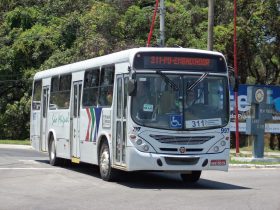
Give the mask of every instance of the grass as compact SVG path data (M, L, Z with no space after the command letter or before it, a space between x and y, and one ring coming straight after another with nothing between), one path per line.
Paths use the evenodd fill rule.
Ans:
M0 140L0 144L9 144L24 145L30 145L30 140L26 139L27 140Z
M252 151L253 149L253 147L251 146L246 146L248 147L243 147L239 149L242 151ZM273 150L268 147L264 147L264 152L274 152L278 150Z
M280 151L278 150L272 150L269 148L265 147L264 150L264 157L273 158L280 158ZM252 152L253 148L251 147L244 147L240 148L240 154L239 152L238 157L252 157ZM233 155L235 158L236 154L236 153L235 149L231 149L230 154L231 158Z
M259 165L279 165L280 163L278 162L265 162L259 161L249 162L234 160L231 159L230 162L230 164L244 164Z

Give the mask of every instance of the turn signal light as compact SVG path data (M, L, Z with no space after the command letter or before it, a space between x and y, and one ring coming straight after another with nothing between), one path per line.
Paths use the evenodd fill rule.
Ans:
M137 136L134 134L129 134L129 138L132 140L135 140Z

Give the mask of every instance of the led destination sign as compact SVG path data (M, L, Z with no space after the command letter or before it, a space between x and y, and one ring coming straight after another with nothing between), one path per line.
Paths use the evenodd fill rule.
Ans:
M197 58L181 57L177 57L159 56L153 56L147 57L147 55L144 59L145 64L147 62L153 65L181 65L186 66L184 65L195 66L210 66L210 59L208 58Z
M224 59L220 56L194 53L188 53L154 52L142 52L135 55L134 61L134 68L139 70L143 69L147 69L152 70L152 69L171 70L181 70L196 71L215 72L219 73L226 72L226 67Z

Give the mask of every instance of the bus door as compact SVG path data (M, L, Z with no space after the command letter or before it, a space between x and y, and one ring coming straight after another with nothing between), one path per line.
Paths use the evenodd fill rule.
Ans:
M72 122L72 136L71 134L72 138L72 157L76 158L80 158L80 113L81 95L82 85L82 81L77 81L79 82L73 82L73 86L74 92L73 90L73 95L72 100L73 98L71 117L73 119Z
M114 160L115 164L123 166L125 166L126 162L126 152L125 152L127 136L126 133L126 129L127 107L127 90L126 86L128 79L128 75L117 75L116 82L117 80L117 88L116 93L117 97L117 105L116 112L114 112L115 123L114 136L115 141L114 142Z
M47 142L47 138L48 132L47 134L48 128L48 114L49 96L49 86L44 86L43 89L43 101L42 106L41 123L41 135L40 133L41 139L41 151L47 151L48 147Z

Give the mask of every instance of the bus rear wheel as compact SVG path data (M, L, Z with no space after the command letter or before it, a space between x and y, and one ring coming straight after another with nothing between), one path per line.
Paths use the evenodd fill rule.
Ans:
M110 153L108 144L107 142L103 142L101 146L101 148L99 154L99 167L101 178L105 181L112 181L116 178L117 174L117 171L111 167Z
M200 178L201 175L201 171L191 171L191 173L186 174L182 173L181 176L182 180L185 182L189 183L193 183L197 182Z
M51 136L49 143L49 149L48 147L49 155L49 159L50 165L54 166L59 165L59 163L60 159L58 157L57 159L56 153L56 149L55 142L53 136Z

